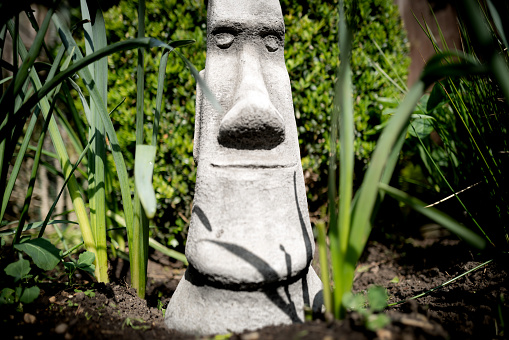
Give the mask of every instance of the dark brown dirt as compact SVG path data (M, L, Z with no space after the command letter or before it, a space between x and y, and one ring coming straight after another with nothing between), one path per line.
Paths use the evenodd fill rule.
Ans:
M64 282L41 284L41 295L33 304L25 305L22 312L4 307L0 310L2 339L30 339L38 337L50 337L54 339L196 339L196 337L183 335L167 330L164 325L161 306L165 307L184 271L183 267L156 253L150 257L147 300L140 300L125 282L126 264L120 260L112 262L114 283L108 284L89 283L82 277L77 285L69 287ZM345 321L328 322L317 320L295 325L266 327L257 331L231 335L231 339L249 340L264 339L440 339L504 339L504 322L509 322L509 303L502 298L507 295L507 264L500 257L488 265L427 296L387 309L386 313L391 319L391 324L375 332L367 331L359 314L350 313ZM386 287L390 298L389 303L406 299L435 287L489 259L477 254L457 240L446 238L411 239L399 244L395 242L370 243L358 267L354 287L354 291L361 292L374 284Z

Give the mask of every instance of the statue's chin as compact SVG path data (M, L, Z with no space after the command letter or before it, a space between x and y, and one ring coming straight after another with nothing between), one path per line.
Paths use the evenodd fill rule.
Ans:
M186 250L186 255L190 263L197 272L213 281L226 285L237 285L242 287L257 286L290 280L306 271L312 258L314 244L310 227L302 173L300 165L284 167L257 167L227 166L221 167L211 165L200 166L197 177L195 199Z

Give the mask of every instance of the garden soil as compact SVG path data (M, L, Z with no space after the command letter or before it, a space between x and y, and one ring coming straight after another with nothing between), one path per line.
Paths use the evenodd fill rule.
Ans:
M176 333L165 328L162 308L167 305L184 271L183 266L156 252L150 256L148 272L147 300L138 299L134 290L128 287L128 263L121 260L111 261L112 284L98 284L86 277L76 278L75 285L71 287L64 282L65 274L57 272L49 282L40 285L41 295L34 303L24 306L21 312L2 306L0 313L1 319L2 339L31 339L40 337L55 339L207 339ZM390 324L376 331L368 330L360 314L351 312L344 321L327 321L320 318L300 324L284 326L272 326L240 334L231 334L231 339L249 340L266 339L454 339L502 339L507 332L503 327L509 323L509 304L506 300L508 265L504 259L496 259L489 264L421 298L387 308L385 312L391 319ZM432 235L427 237L396 241L370 242L358 267L353 290L361 293L373 284L385 287L389 296L389 303L406 299L434 288L490 259L480 255L453 237Z

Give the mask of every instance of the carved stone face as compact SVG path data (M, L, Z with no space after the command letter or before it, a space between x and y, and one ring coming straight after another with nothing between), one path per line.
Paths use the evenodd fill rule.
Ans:
M198 88L197 95L194 157L198 165L195 198L186 251L189 262L197 271L209 279L225 285L248 286L286 280L299 274L307 269L312 258L314 244L310 227L289 78L284 61L284 23L279 1L221 0L209 0L206 65L202 75L224 110L224 113L216 112Z

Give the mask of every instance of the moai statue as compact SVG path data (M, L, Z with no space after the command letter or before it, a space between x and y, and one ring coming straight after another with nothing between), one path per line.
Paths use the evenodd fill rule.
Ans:
M310 224L289 78L284 59L284 23L279 0L208 0L207 52L206 65L201 74L223 108L224 114L216 111L198 87L195 124L194 157L198 166L193 210L186 248L189 266L166 310L165 322L169 328L192 334L215 334L257 329L262 326L303 322L305 305L320 311L322 307L322 284L314 271L310 266L314 251L314 240Z

